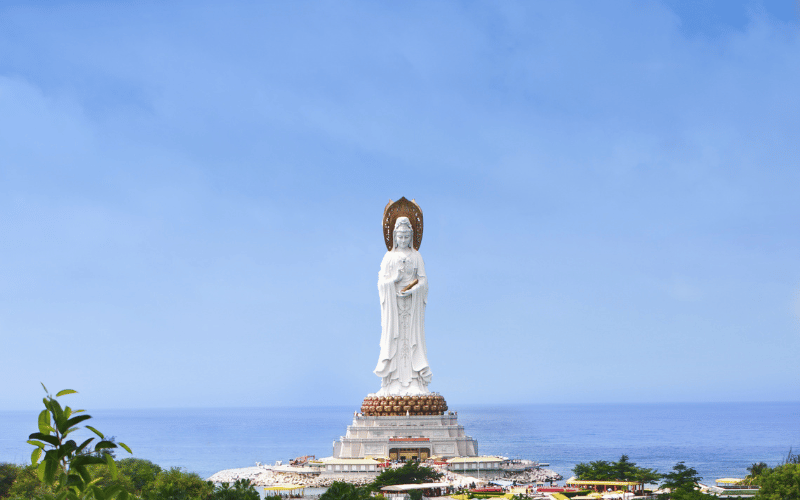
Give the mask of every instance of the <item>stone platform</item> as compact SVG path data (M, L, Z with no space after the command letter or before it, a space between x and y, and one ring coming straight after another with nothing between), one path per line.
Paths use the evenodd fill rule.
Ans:
M455 414L413 415L380 416L357 413L354 417L352 425L348 426L346 435L333 443L333 457L340 458L387 457L394 460L424 460L432 456L445 457L469 457L478 455L478 442L465 434L463 426L459 425Z

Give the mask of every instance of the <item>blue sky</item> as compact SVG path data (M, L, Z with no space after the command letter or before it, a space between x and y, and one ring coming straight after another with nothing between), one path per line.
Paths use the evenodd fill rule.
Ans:
M75 388L86 408L357 404L380 385L374 374L381 325L376 283L383 247L379 218L388 199L415 198L425 212L422 251L430 281L426 328L434 389L453 403L748 401L800 400L800 287L798 210L800 171L800 22L795 2L721 1L501 2L66 2L0 3L0 409L36 408L42 381L52 389Z

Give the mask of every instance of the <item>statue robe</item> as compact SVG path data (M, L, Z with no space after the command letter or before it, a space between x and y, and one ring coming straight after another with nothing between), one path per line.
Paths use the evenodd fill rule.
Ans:
M380 395L409 395L429 393L426 386L432 381L425 343L424 318L428 286L423 260L418 251L412 249L408 257L398 250L388 251L382 260L378 283L379 294L381 305L381 324L382 328L379 359L374 373L383 379ZM409 297L401 297L396 294L415 279L419 280ZM402 278L397 284L393 281L397 277L398 269L402 274Z

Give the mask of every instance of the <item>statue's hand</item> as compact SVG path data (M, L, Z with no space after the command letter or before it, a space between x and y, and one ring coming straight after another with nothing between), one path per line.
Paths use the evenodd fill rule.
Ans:
M412 295L417 286L416 284L415 286L410 289L406 291L402 291L398 292L398 296L404 297Z

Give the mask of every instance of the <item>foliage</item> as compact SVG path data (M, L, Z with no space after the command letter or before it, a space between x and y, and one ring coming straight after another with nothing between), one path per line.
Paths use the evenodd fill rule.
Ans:
M162 468L156 464L148 460L135 458L129 458L117 461L117 467L119 474L129 478L132 484L132 487L135 492L141 492L145 485L152 483L156 480L158 474L162 472Z
M765 472L759 479L760 488L756 495L756 499L773 500L800 500L800 463L785 463Z
M563 492L563 495L570 499L577 496L587 496L590 492L591 494L592 490L578 490L580 491Z
M165 471L161 471L153 482L145 485L142 491L142 500L205 500L214 490L213 483L204 480L197 474L183 471L179 468L175 467Z
M208 498L208 500L259 500L260 496L249 480L241 479L235 481L232 488L229 483L224 483L218 486Z
M748 474L745 478L744 484L758 484L759 478L766 473L772 469L764 462L757 462L759 463L754 463L747 467Z
M9 463L0 463L0 498L6 498L14 482L21 471L22 467Z
M673 468L672 471L663 475L664 481L661 486L664 488L668 488L672 491L678 490L689 491L694 490L695 485L702 479L694 468L687 467L683 461L679 461Z
M623 454L617 462L610 462L602 460L588 463L579 463L572 469L576 477L580 480L634 481L645 483L655 483L662 477L656 470L647 468L637 467L634 463L630 461L628 456Z
M800 464L800 455L792 453L792 448L790 447L787 457L783 462L783 465L788 464Z
M691 489L680 489L672 492L669 496L672 500L718 500L718 496L703 493L697 490Z
M409 461L399 468L393 469L389 468L380 473L370 485L374 491L378 491L383 487L391 485L435 482L443 475L429 467L422 466L416 461Z
M40 498L53 493L53 488L42 483L38 478L36 465L28 465L20 470L15 481L9 490L8 497L12 499L17 498L22 498L26 499L35 498Z
M348 483L336 481L335 480L325 493L320 496L320 500L365 500L370 498L370 489L367 487L358 487Z
M42 384L47 396L43 400L45 408L40 414L38 420L39 432L30 434L28 443L36 447L31 456L32 465L38 464L36 471L38 477L45 487L52 489L53 494L43 496L60 500L96 499L98 500L127 499L129 493L118 485L103 487L97 484L89 467L93 465L106 467L112 478L116 480L117 472L116 463L111 455L102 456L102 450L116 448L117 444L105 439L102 433L89 425L84 426L101 439L91 449L90 445L95 437L87 439L79 445L72 439L66 440L68 435L80 429L79 424L92 418L81 410L73 410L68 406L62 407L57 398L77 392L70 389L62 390L53 397ZM118 444L127 451L132 452L123 442Z

